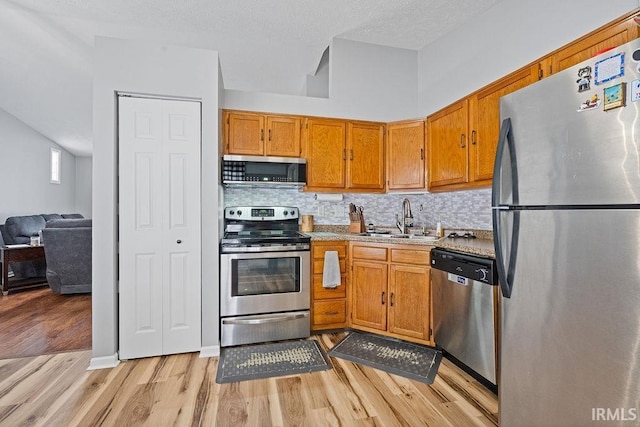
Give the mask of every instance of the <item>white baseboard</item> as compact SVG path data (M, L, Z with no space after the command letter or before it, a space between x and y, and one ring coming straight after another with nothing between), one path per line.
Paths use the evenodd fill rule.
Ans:
M201 348L200 355L199 357L201 358L216 357L220 355L220 346L207 346Z
M119 358L117 353L109 356L99 357L94 357L90 360L90 364L87 370L94 370L112 368L116 367L120 362Z

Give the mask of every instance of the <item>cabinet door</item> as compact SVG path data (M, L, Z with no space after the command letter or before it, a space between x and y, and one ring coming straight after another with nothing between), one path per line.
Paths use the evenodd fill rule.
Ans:
M309 118L307 122L307 147L306 151L307 157L307 189L343 189L345 185L346 135L346 121Z
M267 116L267 139L265 149L265 155L270 156L299 157L301 153L300 146L301 124L301 118L297 117L281 116Z
M442 110L427 118L428 175L428 185L429 189L448 185L468 182L468 147L469 143L468 126L468 100L465 99Z
M387 320L387 301L388 297L387 288L387 280L388 276L386 263L382 263L361 261L354 261L352 265L352 324L382 330L386 330Z
M389 322L388 331L392 333L425 340L429 340L430 306L430 267L420 266L391 264L389 282Z
M521 70L514 74L502 79L489 87L477 93L471 97L469 110L470 118L469 165L470 181L491 183L495 157L500 128L500 107L499 102L501 97L538 81L538 64L529 68Z
M354 189L360 189L374 191L384 191L384 129L382 124L368 123L349 122L347 130L347 146L348 150L347 171L347 188Z
M264 115L245 113L232 113L228 114L228 131L227 150L229 154L250 155L264 155Z
M424 121L421 120L417 121L391 123L387 126L387 154L388 152L387 186L388 190L425 189L425 166Z
M628 42L640 36L640 28L633 20L633 16L623 21L586 36L555 53L552 57L550 70L545 70L545 75L554 74L593 57L599 53L610 48L616 47Z

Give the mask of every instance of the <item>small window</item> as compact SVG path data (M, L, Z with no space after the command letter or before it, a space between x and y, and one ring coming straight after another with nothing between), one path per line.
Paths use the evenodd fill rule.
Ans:
M60 184L60 171L61 155L61 151L52 147L50 150L50 182L54 184Z

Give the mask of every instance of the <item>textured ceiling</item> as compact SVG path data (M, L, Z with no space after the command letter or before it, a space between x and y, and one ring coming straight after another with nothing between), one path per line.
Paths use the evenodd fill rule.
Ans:
M178 1L174 0L0 0L0 106L36 130L78 155L91 154L92 47L94 35L157 41L170 44L212 49L219 52L225 87L229 89L303 95L306 75L314 73L323 52L334 37L416 50L430 43L495 4L498 0L241 0L234 1L208 0Z

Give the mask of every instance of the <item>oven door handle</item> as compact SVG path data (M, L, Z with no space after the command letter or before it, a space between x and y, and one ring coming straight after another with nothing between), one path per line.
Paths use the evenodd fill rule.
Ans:
M308 314L304 313L299 313L295 314L283 316L281 315L274 317L259 318L247 319L222 319L222 324L231 324L244 325L253 324L251 325L260 324L273 323L286 321L298 319L308 317Z

